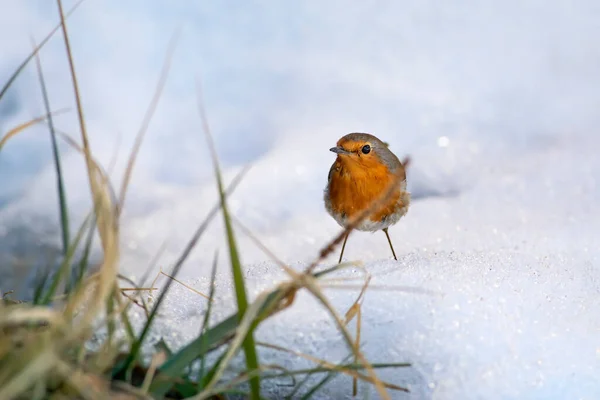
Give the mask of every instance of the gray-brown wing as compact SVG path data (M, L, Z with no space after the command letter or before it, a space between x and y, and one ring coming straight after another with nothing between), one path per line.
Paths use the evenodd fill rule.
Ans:
M336 163L334 162L331 167L328 174L328 182L330 182L333 171L336 169Z

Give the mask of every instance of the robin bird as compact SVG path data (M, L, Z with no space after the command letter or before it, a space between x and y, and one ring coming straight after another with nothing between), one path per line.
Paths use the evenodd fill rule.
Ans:
M337 145L329 150L338 155L330 170L324 196L325 206L328 212L340 226L346 228L355 216L363 212L373 204L375 208L354 229L373 232L381 230L385 233L395 261L397 258L388 232L388 228L398 222L407 212L410 201L410 194L407 190L405 167L401 161L390 151L387 145L375 136L364 133L350 133L338 140ZM344 239L339 260L341 262L349 232ZM376 205L372 202L382 202Z

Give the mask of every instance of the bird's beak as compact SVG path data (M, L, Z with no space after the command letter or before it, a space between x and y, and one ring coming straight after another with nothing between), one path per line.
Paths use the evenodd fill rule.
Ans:
M340 147L334 147L330 149L330 151L340 155L349 154L350 152Z

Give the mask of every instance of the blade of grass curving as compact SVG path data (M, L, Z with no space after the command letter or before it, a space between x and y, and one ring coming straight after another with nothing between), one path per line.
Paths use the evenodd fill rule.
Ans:
M58 24L55 28L53 28L47 36L41 41L39 46L35 47L33 52L21 63L13 73L5 84L0 91L0 101L7 91L26 66L31 60L60 28L62 24ZM69 17L81 4L85 0L79 0L65 15L65 19Z
M201 88L198 80L198 93L197 100L204 133L209 146L219 193L221 201L221 206L228 244L229 249L231 266L237 302L239 319L242 320L248 306L248 303L245 283L233 228L227 205L217 153L208 123L208 119L204 108L201 93ZM259 365L253 334L253 329L250 329L243 341L242 345L245 353L247 369L250 371L258 369ZM258 376L250 379L251 395L251 399L260 400L260 379Z
M141 126L136 136L133 149L130 154L123 178L117 206L117 215L120 215L124 206L127 190L130 180L135 162L145 135L155 112L160 98L166 82L180 30L177 30L169 43L167 52L155 91L145 115Z
M107 190L109 197L113 203L116 202L116 195L109 178L109 174L107 172L98 161L94 159L94 157L90 155L91 162L94 169L93 173L98 176L101 182ZM85 157L85 149L81 146L72 138L66 133L61 131L57 129L56 132L67 144L80 153ZM102 238L102 231L98 225L98 221L97 216L95 223ZM114 156L111 160L112 165L115 161ZM101 199L101 196L97 196L97 199ZM116 206L110 207L115 208Z
M36 45L32 37L33 48L35 53L36 64L45 111L48 116L47 120L49 128L54 162L56 172L57 186L57 190L59 198L59 207L61 228L63 248L63 255L66 256L70 242L69 233L69 219L66 201L66 194L63 179L62 169L61 165L53 119L50 109L50 105L46 86L41 63L39 53L35 51Z
M209 295L209 299L207 304L207 308L202 324L200 335L203 339L205 336L205 334L208 329L210 321L210 317L214 298L215 290L216 271L218 263L218 249L215 253L211 273L211 277ZM208 381L204 382L205 371L206 365L206 358L203 354L200 358L200 370L199 368L197 383L198 381L198 391L202 390ZM212 379L212 375L211 377L208 379Z
M35 118L31 120L24 123L20 124L6 133L0 140L0 151L10 139L23 131L28 128L34 125L43 121L49 117L49 113ZM56 111L51 114L54 115L58 115L64 113L69 110L65 108Z
M142 343L146 336L166 293L174 281L170 280L159 296L137 340L131 348L127 357L121 365L117 365L113 371L113 376L119 375L128 370L133 362L138 356ZM172 276L176 276L184 262L188 257L191 252L220 208L220 205L215 205L198 228L175 264L173 268ZM230 192L236 188L248 169L246 167L236 176L228 188Z

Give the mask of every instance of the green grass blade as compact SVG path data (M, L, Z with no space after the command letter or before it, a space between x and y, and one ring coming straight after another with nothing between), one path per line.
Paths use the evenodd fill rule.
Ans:
M160 376L174 378L180 375L183 370L195 360L218 348L229 341L235 334L239 324L239 315L235 313L215 326L209 329L202 335L191 342L178 351L159 368ZM268 315L269 310L272 310L285 295L284 291L280 289L274 289L268 296L259 314ZM261 322L256 320L255 324Z
M59 24L54 28L50 32L30 54L23 61L17 68L9 78L5 84L0 91L0 101L11 86L26 66L40 50L49 40L61 27L61 24ZM67 13L64 18L67 18L79 7L84 0L79 0Z
M294 388L294 389L286 398L286 399L291 400L294 398L299 391L310 379L314 374L319 372L319 368L321 368L323 364L319 364L319 367L312 369L308 370L304 379L297 384ZM263 377L263 379L268 379L271 377L267 375L267 376ZM350 360L349 356L346 360Z
M66 201L66 194L64 184L59 152L56 137L56 133L54 127L53 118L51 113L49 100L46 86L41 63L39 53L35 52L36 64L45 110L48 116L47 119L50 133L53 156L57 180L57 190L59 198L59 207L63 249L63 256L66 256L70 242L69 233L69 222L68 211ZM34 50L35 50L36 46L33 42Z
M49 304L56 292L60 283L64 278L71 267L71 262L74 256L76 250L91 219L91 215L88 215L79 229L73 243L69 247L66 255L65 255L57 273L55 274L47 291L41 299L40 304Z
M209 296L206 313L205 314L200 334L202 338L203 337L209 326L210 317L213 303L215 291L215 287L216 271L218 263L218 251L216 251L214 257L211 274L210 288L209 292ZM201 391L207 381L204 381L203 377L205 376L206 361L206 357L204 355L200 357L200 367L198 375L198 391Z
M33 297L33 304L36 305L40 304L42 296L47 285L50 275L50 271L51 267L49 266L44 269L44 270L36 279Z
M301 400L307 400L311 398L322 388L336 376L338 371L339 371L340 367L333 369L329 369L329 370L323 379L310 389L302 396ZM311 376L315 371L319 371L316 369L311 371L307 377ZM353 356L349 356L344 362L349 361Z
M202 357L226 343L234 336L238 325L238 315L234 314L229 317L215 326L209 329L202 335L178 351L164 363L159 369L160 373L150 387L150 392L154 394L165 393L172 384L173 380L182 374L186 367L190 365L195 360Z
M241 322L248 306L246 288L239 255L226 200L225 191L223 185L222 178L215 146L211 135L207 117L201 101L200 90L198 90L198 97L199 109L203 125L203 129L210 148L214 171L217 182L218 190L221 202L221 206L226 232L230 257L232 273L233 277L238 309L238 317ZM253 333L253 329L250 329L243 343L243 347L246 359L246 364L248 371L257 370L259 366L258 358ZM260 377L256 376L250 380L251 394L251 398L256 400L260 399Z

